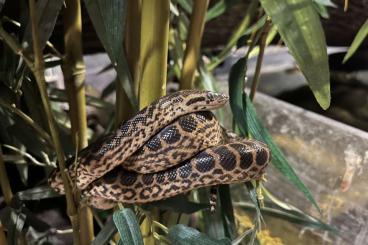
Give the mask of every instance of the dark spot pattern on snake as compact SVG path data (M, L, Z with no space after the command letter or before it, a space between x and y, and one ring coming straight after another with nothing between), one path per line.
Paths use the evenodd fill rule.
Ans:
M258 153L257 151L256 160L256 164L260 166L261 166L267 163L268 159L268 153L263 149L259 149Z
M214 168L215 164L214 158L213 156L208 154L209 153L201 152L196 158L196 169L200 172L205 173L203 172L208 172L212 169Z
M191 91L181 91L181 92L167 96L155 102L144 109L133 118L122 124L116 132L108 135L95 144L81 152L78 157L80 164L68 170L77 169L77 174L70 174L72 180L78 177L77 184L82 190L83 196L92 197L94 206L110 206L110 202L137 203L143 203L167 198L174 195L187 192L194 188L255 179L259 178L270 157L268 148L264 144L240 139L240 143L234 143L218 146L227 142L230 137L224 136L226 132L221 128L212 113L207 110L216 108L217 98L222 100L218 105L223 104L226 98L214 93ZM64 191L58 174L52 186L58 190ZM153 171L149 173L136 173L137 169ZM139 164L135 162L136 158L142 160ZM177 148L179 144L183 148ZM125 170L129 165L129 171ZM95 197L100 198L99 202ZM115 166L117 170L112 170Z
M225 170L230 171L234 169L236 165L236 158L232 152L226 147L225 146L221 146L217 148L213 151L219 156L219 160L221 165Z

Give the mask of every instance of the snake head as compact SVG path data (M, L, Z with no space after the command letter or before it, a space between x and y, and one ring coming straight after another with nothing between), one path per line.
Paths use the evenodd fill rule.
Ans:
M185 105L188 107L194 108L194 110L199 110L197 109L206 110L210 110L218 108L224 105L228 100L229 99L227 95L210 91L209 91L187 90L185 91L180 91L185 99L186 100Z

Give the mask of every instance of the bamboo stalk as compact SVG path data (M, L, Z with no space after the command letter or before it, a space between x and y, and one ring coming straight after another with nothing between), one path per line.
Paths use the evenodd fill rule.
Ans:
M167 62L168 50L169 17L169 8L170 0L143 0L142 3L141 39L140 46L140 53L139 66L140 70L139 85L139 106L141 109L166 93Z
M249 4L247 11L242 21L237 28L233 33L224 49L221 51L219 55L212 60L208 67L210 71L217 67L227 56L230 52L233 47L236 43L238 39L242 36L245 31L249 26L255 14L258 7L258 0L252 0Z
M5 233L4 228L1 222L0 223L0 244L5 245L9 244L7 242L7 241Z
M41 97L42 102L48 121L50 131L52 139L54 144L57 157L65 190L67 203L67 212L72 224L73 232L73 236L74 244L79 245L79 219L76 207L74 201L72 189L68 181L67 170L65 166L65 162L64 155L61 145L58 131L52 112L50 102L48 98L45 81L44 74L44 65L42 51L40 45L39 34L37 22L38 21L35 5L35 0L29 0L30 17L31 21L32 33L33 44L34 60L34 65L30 67L35 77L39 90Z
M82 28L81 5L79 0L66 0L65 2L66 8L64 12L64 36L65 56L62 67L63 71L66 91L68 97L69 103L71 124L72 140L78 151L84 148L88 145L87 132L86 98L85 95L85 67L83 59L82 42ZM79 216L82 221L83 219L83 226L80 226L80 244L85 245L90 244L94 237L93 224L93 216L89 207L85 206L79 206Z
M141 30L140 43L140 52L138 68L139 70L139 76L137 81L139 81L139 107L143 108L148 105L156 99L163 96L166 92L167 65L169 29L169 12L170 0L142 0ZM151 229L152 225L152 221L158 218L156 210L153 210L150 217L146 217L141 226L141 230L144 240L144 244L149 245L155 244L155 240Z
M200 54L200 48L205 21L206 13L209 1L210 0L202 0L200 1L194 1L193 6L193 10L191 16L189 32L187 37L186 46L183 65L180 84L180 89L192 89L194 86L194 77L198 62Z
M1 189L3 194L4 200L7 205L10 205L11 201L13 197L13 194L10 186L9 181L7 174L6 167L5 169L5 164L3 159L3 155L1 147L0 148L0 179Z
M268 33L271 27L271 21L269 20L267 20L262 30L261 38L259 47L260 49L257 59L256 67L255 69L255 73L252 84L250 94L250 99L253 100L259 83L261 70L266 43Z

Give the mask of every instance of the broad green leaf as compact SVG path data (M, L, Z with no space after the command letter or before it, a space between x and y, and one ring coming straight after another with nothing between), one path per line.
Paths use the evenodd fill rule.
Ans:
M313 93L318 102L323 109L327 109L330 104L330 77L329 72L327 51L324 33L321 24L319 17L313 6L313 2L309 0L260 0L265 11L271 18L273 23L277 28L280 35L294 57L302 72L306 78Z
M172 244L179 245L230 245L231 241L230 240L226 238L217 240L209 238L208 236L190 227L181 224L173 226L169 229L168 238Z
M108 54L112 64L116 70L120 82L134 109L137 110L138 106L137 99L134 92L132 79L131 77L124 50L123 41L123 36L125 28L126 6L126 1L121 0L115 1L91 0L85 0L86 7L97 34L104 48Z
M139 225L137 221L137 219L134 213L131 209L127 208L124 208L124 209L116 211L113 215L113 219L116 226L119 232L121 239L121 243L125 245L144 245L143 243L143 239L141 234Z
M247 122L244 111L246 110L243 107L243 93L244 85L246 77L246 72L247 58L241 58L232 66L230 71L229 78L229 97L230 97L229 101L230 105L233 115L235 121L239 128L242 135L245 136L247 135Z
M343 63L347 62L356 51L364 40L368 35L368 18L359 30L354 39L348 51L343 60Z
M266 129L258 118L254 107L248 96L245 95L243 99L244 107L246 110L246 114L248 125L248 129L251 135L256 139L265 142L271 150L271 154L272 164L278 170L296 187L302 192L303 192L306 197L316 208L320 212L319 207L308 188L304 184L300 178L297 175L286 159L280 148L276 145L267 129Z
M111 238L113 237L117 230L115 225L113 219L109 219L99 232L95 238L92 242L91 245L97 245L104 244L108 244Z

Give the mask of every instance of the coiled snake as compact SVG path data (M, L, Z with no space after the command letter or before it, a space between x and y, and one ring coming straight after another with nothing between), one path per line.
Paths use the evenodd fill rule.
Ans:
M133 203L144 203L164 199L199 187L250 181L260 179L270 159L270 152L266 145L254 140L243 140L223 129L210 111L224 105L229 98L225 95L206 91L184 90L165 96L143 109L134 117L121 125L114 133L109 134L80 152L75 164L70 164L68 171L72 181L87 199L92 206L102 209L111 208L114 202ZM56 169L49 178L50 185L59 193L64 193L60 172ZM73 163L73 158L68 161Z

